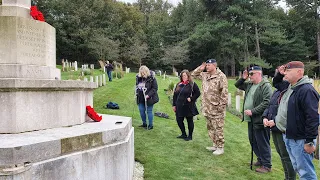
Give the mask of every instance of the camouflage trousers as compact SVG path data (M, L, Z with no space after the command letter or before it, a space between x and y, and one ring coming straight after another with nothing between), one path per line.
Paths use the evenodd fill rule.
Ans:
M206 121L208 132L209 137L210 137L215 145L219 148L223 148L224 146L224 135L223 131L224 127L224 112L223 114L219 114L216 116L212 116L210 117L206 116Z

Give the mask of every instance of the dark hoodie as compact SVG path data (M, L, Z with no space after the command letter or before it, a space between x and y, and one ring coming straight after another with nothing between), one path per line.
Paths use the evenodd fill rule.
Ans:
M289 82L283 80L284 75L283 75L278 72L273 79L273 85L276 89L271 97L268 108L266 109L265 110L262 116L262 120L263 118L267 118L269 120L274 120L275 123L275 118L277 114L279 103L278 104L278 99L281 93L287 89L289 85ZM275 126L274 126L270 129L273 131L278 132L282 132Z

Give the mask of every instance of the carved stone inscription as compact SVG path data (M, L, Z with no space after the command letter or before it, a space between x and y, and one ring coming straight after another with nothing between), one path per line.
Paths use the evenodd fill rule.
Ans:
M54 62L54 56L55 50L54 43L55 41L53 35L44 31L44 29L37 28L32 26L24 25L18 25L17 28L17 37L18 47L20 51L20 52L19 56L25 60L32 64L42 65L46 65L47 60L53 60Z

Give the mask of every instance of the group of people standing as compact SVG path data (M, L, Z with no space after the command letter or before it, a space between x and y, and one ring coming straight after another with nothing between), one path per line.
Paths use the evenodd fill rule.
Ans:
M296 179L296 174L298 174L300 179L310 180L317 179L314 167L312 161L314 155L316 140L318 134L319 118L318 107L319 109L319 94L314 88L310 79L304 73L304 64L299 61L292 61L277 68L275 76L272 83L276 89L272 94L272 87L268 80L263 77L262 67L256 66L252 66L249 71L244 71L242 77L235 84L236 87L246 92L243 108L243 121L248 121L248 129L249 139L252 150L257 157L257 162L250 164L255 166L259 166L255 171L261 173L267 173L271 171L271 159L270 136L271 131L275 147L281 159L285 174L285 179ZM246 81L249 77L250 81Z
M234 85L245 92L242 121L248 122L248 135L252 152L257 156L257 160L254 164L251 159L250 166L259 166L255 171L261 173L266 173L271 172L271 161L270 132L271 132L276 149L281 159L285 174L285 179L296 179L296 173L302 179L317 179L314 167L312 163L318 131L319 121L319 95L312 85L310 79L304 75L304 64L299 61L292 61L277 68L275 76L272 81L272 85L263 75L262 67L257 66L253 66L243 72L241 77ZM188 141L193 140L193 134L194 126L193 117L199 113L196 106L196 100L202 94L202 112L206 120L209 137L211 138L213 145L206 148L215 155L220 155L224 153L224 122L228 97L228 82L226 76L218 67L216 59L209 59L197 68L191 73L187 70L183 70L180 74L180 80L176 85L173 96L173 111L175 112L177 124L181 131L181 135L177 137ZM145 66L141 66L138 74L136 78L136 89L137 101L143 125L139 126L150 130L153 129L153 105L160 100L157 93L158 85L153 73ZM202 93L197 85L192 78L197 78L202 80ZM187 119L188 129L188 135L185 131L184 119ZM147 116L149 121L148 126L146 120ZM275 91L271 90L273 84Z
M173 94L173 111L175 112L177 124L181 131L181 135L177 137L188 141L192 140L194 127L193 117L199 114L196 106L196 102L201 93L197 84L193 81L192 77L197 78L202 80L202 111L206 119L207 123L208 134L214 144L206 149L213 152L214 155L220 155L224 153L224 136L223 132L226 109L228 98L228 82L225 75L217 66L217 61L214 59L210 59L194 70L192 74L187 70L180 71L180 82L177 83ZM137 101L142 121L141 127L148 129L153 129L153 105L159 101L159 98L157 93L158 87L157 82L152 71L151 71L145 66L141 66L138 74L136 77L136 91ZM188 129L188 135L186 132L184 123L184 119L187 119ZM149 125L147 125L146 117L148 117Z

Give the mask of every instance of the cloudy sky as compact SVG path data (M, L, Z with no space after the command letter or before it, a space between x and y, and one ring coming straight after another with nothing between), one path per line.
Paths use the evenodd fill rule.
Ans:
M183 0L168 0L169 2L175 6L180 2ZM282 0L279 4L279 6L283 7L282 8L286 9L286 5L285 0ZM117 0L119 1L133 3L133 2L137 2L137 0Z

